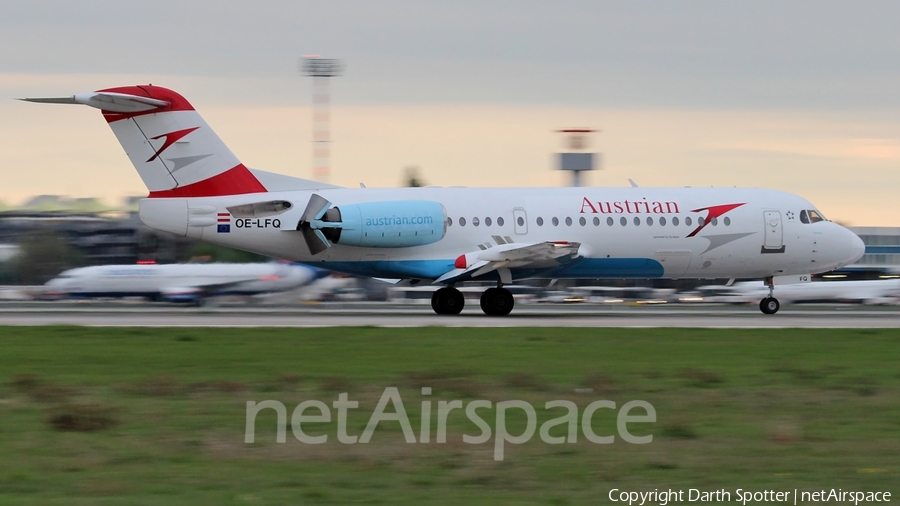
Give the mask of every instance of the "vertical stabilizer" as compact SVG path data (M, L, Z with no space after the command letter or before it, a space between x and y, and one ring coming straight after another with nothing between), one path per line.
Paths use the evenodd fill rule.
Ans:
M184 97L169 89L150 85L106 89L64 98L24 99L33 102L82 104L100 109L126 153L150 192L150 197L196 197L267 192L266 188L233 154Z

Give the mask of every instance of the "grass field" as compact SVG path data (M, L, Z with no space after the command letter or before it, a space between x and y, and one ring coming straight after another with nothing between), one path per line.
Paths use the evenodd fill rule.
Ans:
M836 489L900 491L900 330L503 329L392 329L366 328L278 329L172 329L47 327L43 328L0 328L0 504L498 504L582 504L605 502L610 489L649 490L660 488L813 490ZM539 424L562 413L542 409L547 400L571 400L581 408L596 400L646 400L656 408L657 422L633 426L635 435L654 435L650 444L594 444L580 435L576 443L548 445L536 437L522 445L507 445L504 461L493 460L493 442L477 445L462 443L462 434L477 435L480 430L458 409L448 419L448 442L423 444L406 444L398 422L380 424L369 444L344 445L336 441L336 423L303 425L311 434L328 434L327 444L301 444L288 432L287 444L276 444L276 413L270 409L258 414L255 444L244 444L246 401L278 400L290 411L304 400L317 399L330 405L342 391L360 403L349 417L349 434L361 434L385 387L398 387L415 432L419 434L423 386L434 390L427 400L525 400L536 406ZM592 423L596 434L616 434L615 411L599 410ZM512 435L524 430L525 416L511 410L506 418Z

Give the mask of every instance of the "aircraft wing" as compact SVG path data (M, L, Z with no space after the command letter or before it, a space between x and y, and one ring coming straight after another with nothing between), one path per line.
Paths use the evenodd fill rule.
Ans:
M518 268L548 269L557 267L573 261L579 257L578 252L581 244L576 242L554 241L529 244L523 244L511 243L481 251L460 256L456 261L455 268L435 280L435 284L452 282L465 278L475 278L497 270L502 282L511 284L509 269Z

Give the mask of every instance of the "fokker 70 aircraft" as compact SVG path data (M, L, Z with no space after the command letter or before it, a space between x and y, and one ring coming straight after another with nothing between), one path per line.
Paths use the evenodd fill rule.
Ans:
M443 286L433 294L432 305L437 314L459 314L465 302L456 286L471 280L497 282L481 295L481 308L487 315L507 315L515 300L504 286L525 278L760 278L770 287L759 306L763 313L774 314L780 306L773 294L774 285L793 276L824 272L856 262L864 252L863 242L848 229L827 220L808 200L782 191L744 188L344 188L247 168L231 152L185 98L170 89L149 85L110 88L66 97L23 99L31 102L81 104L99 108L150 192L140 203L140 217L149 227L230 247L297 261L338 272Z

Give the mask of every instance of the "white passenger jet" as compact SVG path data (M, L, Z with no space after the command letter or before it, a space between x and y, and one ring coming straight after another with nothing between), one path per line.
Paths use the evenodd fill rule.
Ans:
M45 296L64 296L73 298L122 297L143 297L156 301L202 304L205 298L212 296L231 295L249 296L290 290L304 286L319 278L324 271L301 265L277 262L262 263L215 263L104 265L77 268L64 271L56 278L45 284Z
M770 289L760 302L762 312L773 315L780 307L772 292L783 276L824 272L856 262L864 253L863 242L849 230L828 220L806 199L781 191L744 188L347 188L250 169L243 166L183 96L162 87L143 85L108 89L61 98L32 98L25 101L87 105L100 110L149 190L149 196L140 202L140 217L149 227L230 247L310 264L332 271L443 286L431 298L437 314L459 314L465 301L457 286L470 280L497 282L481 295L481 309L488 315L508 315L515 300L504 285L526 278L761 278Z

